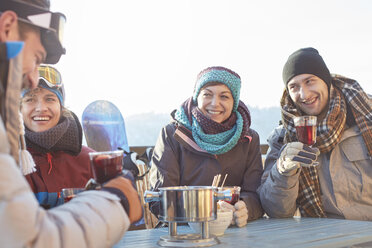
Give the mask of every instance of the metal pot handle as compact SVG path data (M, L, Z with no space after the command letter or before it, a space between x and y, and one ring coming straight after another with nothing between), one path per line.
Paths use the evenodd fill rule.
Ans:
M218 191L217 190L215 194L215 198L218 202L218 200L231 201L232 199L232 193L230 189L226 189L228 190Z
M160 194L162 193L153 191L148 191L146 190L144 194L144 200L146 203L151 202L160 201Z

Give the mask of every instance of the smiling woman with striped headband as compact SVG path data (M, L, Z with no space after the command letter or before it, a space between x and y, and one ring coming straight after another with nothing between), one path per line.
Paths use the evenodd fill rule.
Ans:
M27 175L26 178L34 192L40 204L47 208L54 207L64 202L60 194L62 188L79 188L84 187L88 180L92 177L92 173L88 153L94 150L82 145L82 129L79 121L76 115L64 107L64 88L60 73L53 67L46 65L39 66L39 86L31 90L26 90L22 91L21 111L26 129L25 134L27 149L31 153L36 165L36 172Z
M240 200L233 206L227 203L222 207L234 210L234 220L237 226L242 227L249 221L261 217L263 213L256 190L259 185L262 172L262 165L259 136L254 130L250 128L251 120L249 110L240 99L241 78L238 74L227 68L219 66L207 68L199 73L192 96L188 99L176 110L172 114L173 121L162 129L153 152L150 179L152 187L187 186L211 186L215 174L228 175L225 182L225 186L241 186ZM157 214L158 206L153 204L152 211Z

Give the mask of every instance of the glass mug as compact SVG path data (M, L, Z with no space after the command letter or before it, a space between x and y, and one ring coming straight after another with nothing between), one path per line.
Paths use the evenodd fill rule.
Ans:
M315 116L299 116L293 118L294 123L296 130L296 134L298 141L311 147L312 146L316 143L317 131L317 117ZM319 165L319 162L315 161L312 165L315 166Z
M310 146L314 145L316 143L316 139L317 117L315 116L300 116L298 117L294 117L293 119L296 130L296 135L299 141Z
M68 202L72 199L79 193L84 191L86 189L84 188L63 188L62 191L62 195L64 202L64 203Z
M122 173L123 167L122 163L123 159L123 150L119 150L115 151L92 152L89 153L89 155L92 169L94 178L98 184L103 184L109 180L114 178Z
M220 192L221 191L230 190L231 194L231 201L223 200L226 202L232 205L236 205L234 204L239 201L240 197L240 193L241 187L237 186L225 186L221 188L221 187L218 188Z

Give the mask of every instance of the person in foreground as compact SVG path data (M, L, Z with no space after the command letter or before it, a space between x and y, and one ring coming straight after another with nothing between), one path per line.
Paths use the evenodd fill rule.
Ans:
M36 165L36 172L26 175L26 178L41 205L47 208L54 207L63 203L63 198L60 193L63 188L84 188L87 183L93 176L88 153L95 151L85 146L82 146L82 128L78 118L73 112L66 109L64 105L65 99L64 87L60 73L54 67L47 65L43 65L39 67L39 83L37 88L31 89L26 89L22 91L21 109L25 126L25 135L27 148L32 155Z
M155 190L160 187L179 186L211 186L215 174L228 175L224 186L241 186L241 199L233 207L227 203L222 207L235 209L233 221L240 227L244 226L248 220L253 220L263 216L263 211L256 191L259 185L263 169L260 148L259 135L250 127L251 121L249 110L243 102L239 100L240 94L241 80L238 74L224 67L209 67L200 72L197 78L192 97L188 99L176 110L172 112L173 121L163 128L154 148L150 176L151 187ZM151 205L153 213L158 214L159 207L156 203Z
M285 89L281 100L282 114L282 125L275 129L268 139L269 149L265 163L265 169L262 179L262 184L258 190L263 208L270 217L284 218L293 216L298 207L302 216L338 218L361 220L372 220L372 100L355 80L338 75L331 75L325 63L316 49L310 47L297 50L289 57L283 69L283 78ZM306 115L317 116L317 139L312 148L297 141L296 134L292 117ZM317 161L318 165L313 164Z
M42 62L50 64L57 63L64 51L60 40L64 18L62 14L49 12L49 2L45 0L22 1L16 0L1 0L0 9L0 174L0 234L1 246L6 247L110 247L119 241L131 223L140 219L142 215L142 210L137 193L130 180L123 177L118 177L106 183L101 190L93 190L81 193L70 202L49 210L41 208L19 166L20 159L19 155L20 127L19 110L21 88L36 88L38 81L38 67Z

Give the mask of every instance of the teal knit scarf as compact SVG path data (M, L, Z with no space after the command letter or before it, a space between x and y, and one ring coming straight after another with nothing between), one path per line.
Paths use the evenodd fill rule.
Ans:
M244 121L242 115L238 112L242 109L238 108L236 112L236 121L232 128L226 131L221 132L214 134L208 134L203 131L203 123L201 123L200 119L198 120L194 114L188 115L183 105L176 112L174 118L181 124L191 131L193 138L199 147L212 154L216 154L217 155L225 153L231 150L238 142L242 135L243 127L248 125L244 125ZM213 125L223 125L213 121L209 119L208 122L214 122ZM245 108L247 112L249 110ZM189 117L191 116L191 122ZM250 122L248 126L249 129Z

